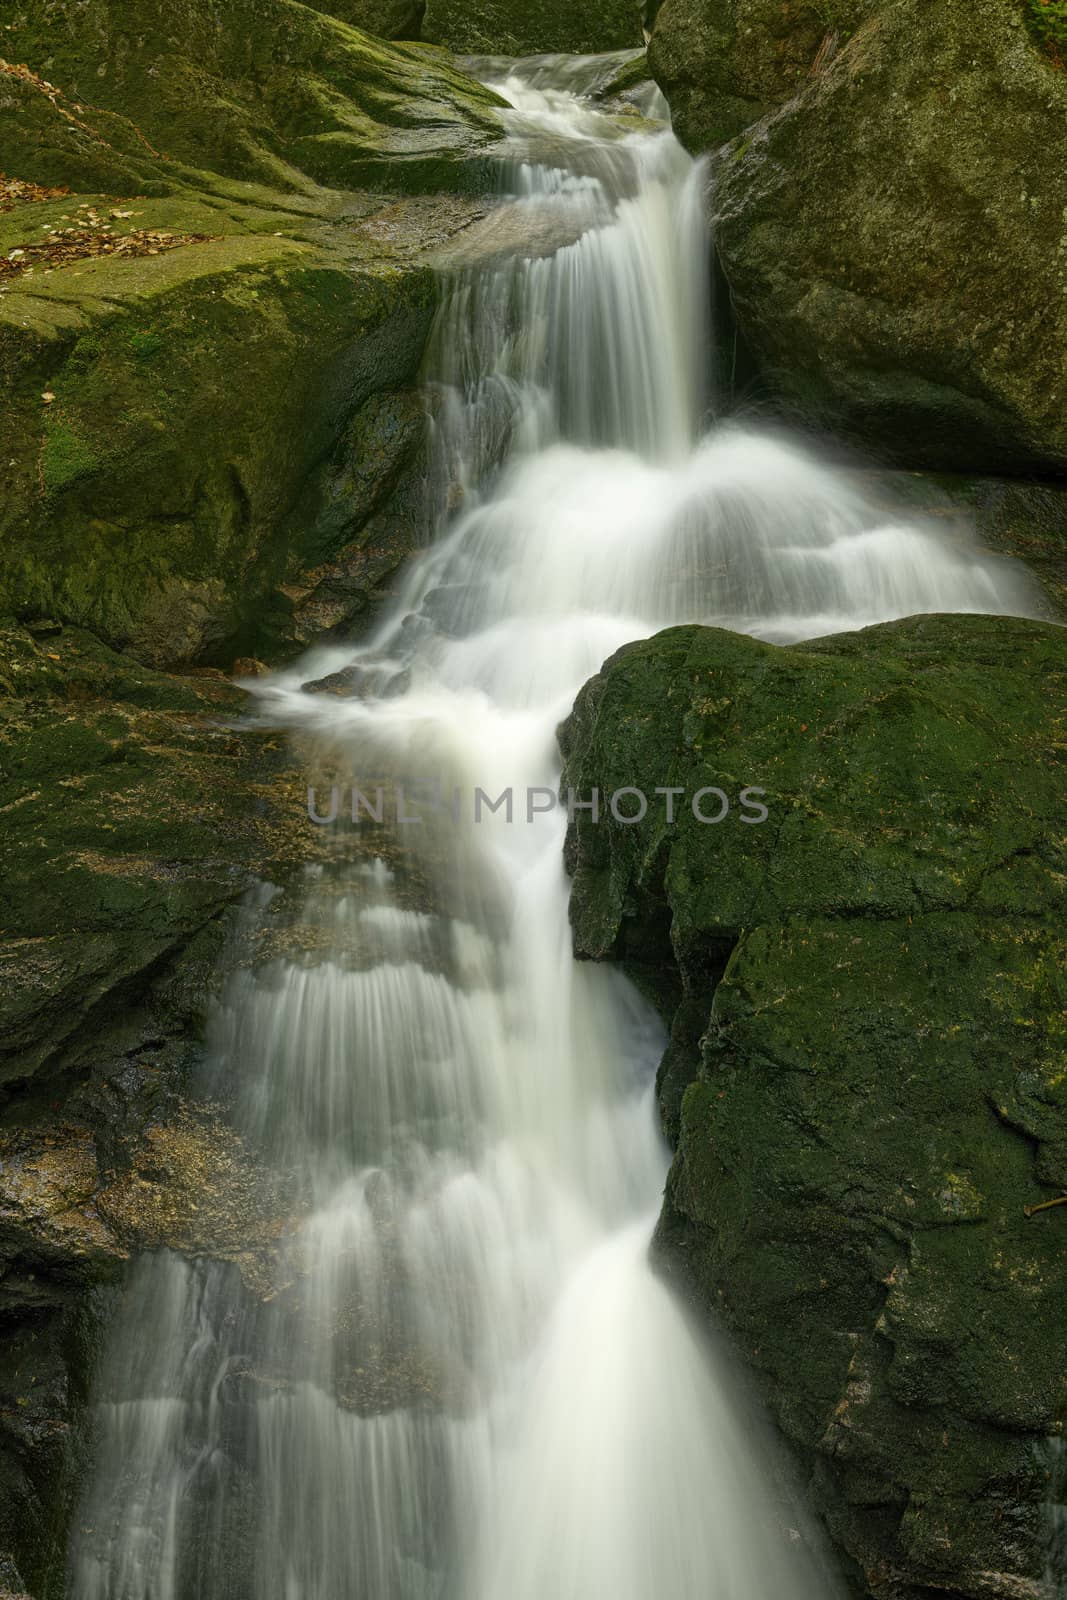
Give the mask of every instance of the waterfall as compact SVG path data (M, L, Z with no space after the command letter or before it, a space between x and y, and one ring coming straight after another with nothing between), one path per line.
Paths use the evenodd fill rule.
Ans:
M882 504L793 442L712 420L702 174L666 130L599 111L587 96L601 65L542 60L486 70L513 107L509 197L538 247L449 266L427 366L438 528L391 613L361 648L334 646L255 686L262 719L299 734L324 785L407 794L421 819L332 827L321 866L249 912L260 954L235 970L213 1015L203 1091L223 1102L245 1143L278 1178L276 1244L228 1264L150 1254L134 1269L97 1378L93 1467L71 1540L68 1593L76 1600L722 1600L828 1600L839 1592L779 1457L728 1362L649 1267L648 1244L668 1162L653 1115L652 1078L664 1042L659 1021L619 973L571 959L559 809L524 809L527 791L552 794L559 777L554 732L581 684L621 643L689 619L788 640L927 610L1027 611L1029 589L1008 565ZM474 821L464 796L515 794L517 800ZM346 697L306 687L339 671L357 691Z

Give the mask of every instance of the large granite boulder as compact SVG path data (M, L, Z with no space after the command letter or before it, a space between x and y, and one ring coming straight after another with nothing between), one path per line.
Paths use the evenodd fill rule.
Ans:
M575 948L582 956L621 958L672 1023L658 1088L665 1123L677 1145L655 1249L662 1265L730 1336L807 1471L812 1495L863 1594L913 1600L944 1593L976 1600L1040 1600L1057 1489L1050 1475L1067 1411L1062 1331L1067 1313L1067 1097L1064 792L1067 634L1055 624L934 615L783 649L712 629L678 628L620 651L583 690L563 731L564 785L605 796L600 824L581 811L568 836ZM652 799L644 821L621 825L606 808L606 796L630 785ZM731 806L721 823L698 823L690 802L700 789L722 789ZM683 790L670 826L656 786ZM700 810L714 818L722 801L705 794Z
M999 0L885 0L860 27L808 71L794 96L721 150L713 168L711 206L715 235L735 314L771 391L788 409L904 464L965 471L1062 472L1067 466L1067 79L1028 31L1022 8Z

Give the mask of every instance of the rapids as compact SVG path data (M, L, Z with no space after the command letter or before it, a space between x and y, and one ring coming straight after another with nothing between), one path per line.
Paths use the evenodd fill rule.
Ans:
M266 1262L206 1262L160 1251L139 1262L113 1322L97 1382L92 1469L70 1548L71 1600L791 1600L831 1600L838 1587L779 1458L731 1365L651 1268L648 1246L667 1167L651 1092L663 1031L621 975L571 959L560 811L457 822L444 806L411 828L335 829L326 858L298 890L263 891L245 915L246 950L214 1010L202 1091L223 1100L247 1145L278 1178L278 1239ZM612 116L589 99L604 63L540 60L481 68L513 106L509 198L556 247L448 269L427 362L435 533L373 637L359 647L335 645L255 686L259 717L305 740L313 775L515 791L558 783L555 729L582 683L618 645L675 622L699 620L784 641L928 610L1028 611L1029 586L1011 567L873 498L857 475L833 470L787 438L714 421L702 172L664 126ZM361 691L349 698L307 691L307 682L349 670Z

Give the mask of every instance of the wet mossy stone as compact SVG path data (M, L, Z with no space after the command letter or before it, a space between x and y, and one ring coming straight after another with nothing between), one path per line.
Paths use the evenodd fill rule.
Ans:
M655 1246L662 1269L728 1331L808 1473L812 1496L865 1593L1038 1596L1047 1554L1047 1443L1067 1418L1061 1329L1067 1319L1066 1206L1027 1216L1026 1208L1067 1192L1067 766L1067 631L1048 623L933 615L782 649L712 629L677 628L619 652L585 688L561 734L565 785L584 791L766 788L767 823L746 826L736 805L719 826L700 825L681 799L671 827L658 800L633 827L579 813L568 838L575 948L584 956L621 958L665 1005L673 1033L658 1088L676 1151Z
M1004 0L886 0L803 80L798 92L719 151L710 188L712 223L734 313L770 393L791 410L900 464L966 472L1061 475L1067 467L1067 299L1064 274L1067 204L1067 77L1034 45L1019 7Z
M406 432L403 458L380 448L374 402L408 414L436 297L430 258L486 208L476 194L492 186L501 131L495 96L459 72L441 49L388 43L292 0L180 1L26 0L11 22L4 49L25 67L0 66L0 141L8 174L72 192L0 214L0 250L5 255L80 231L115 240L136 231L158 241L136 255L72 254L5 277L0 293L0 431L5 439L5 495L0 511L0 611L73 623L156 667L290 654L315 632L292 595L310 593L331 563L344 559L346 587L322 615L336 629L363 612L423 532L408 514L420 453ZM402 499L385 532L367 520L390 515L389 495Z
M354 219L343 236L277 211L225 214L183 200L130 201L134 225L174 230L194 213L216 236L145 259L88 259L13 283L0 298L0 409L4 419L7 491L0 509L0 599L10 614L56 618L90 629L109 644L160 667L286 649L285 585L357 542L371 512L398 484L411 434L380 438L382 412L399 407L406 418L434 303L433 275L427 265L377 255ZM60 220L69 200L36 207ZM413 544L392 551L395 567ZM286 230L258 231L273 220Z
M0 919L0 1094L17 1085L22 1104L36 1080L53 1082L90 1069L101 1053L101 1037L118 1028L136 1037L144 995L206 930L221 927L225 914L258 878L287 874L319 842L305 822L300 771L274 739L241 725L248 696L218 674L183 677L153 672L78 630L56 628L39 637L10 622L0 627L0 805L4 819L0 863L3 891Z
M598 54L642 45L642 0L427 0L422 27L422 38L470 55L521 56L545 53Z

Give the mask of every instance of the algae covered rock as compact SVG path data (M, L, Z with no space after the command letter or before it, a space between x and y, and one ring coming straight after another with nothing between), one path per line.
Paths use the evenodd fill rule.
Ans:
M593 54L640 46L642 42L642 0L427 0L421 38L470 55L520 56L567 52Z
M1051 1512L1050 1453L1067 1415L1061 1329L1067 1316L1066 1207L1027 1211L1067 1191L1064 771L1067 635L1059 627L1014 619L923 617L783 649L709 629L679 628L621 651L583 691L562 734L565 788L644 791L648 815L632 826L580 812L568 835L575 945L580 955L621 957L673 1024L659 1083L660 1105L677 1147L656 1242L660 1263L728 1331L809 1473L811 1493L864 1592L915 1600L932 1592L978 1597L1042 1595ZM697 822L690 801L701 788L706 816L730 806L720 823ZM677 789L673 824L655 789ZM766 821L739 800L758 787Z
M899 461L959 471L1060 472L1067 466L1067 310L1067 80L1027 31L1022 7L995 1L888 0L820 62L796 95L721 151L712 180L713 227L735 314L772 390L791 410Z
M116 208L136 213L126 222L164 231L192 213L216 236L147 258L93 257L12 280L0 298L0 360L6 428L8 492L0 509L0 583L9 612L68 620L155 666L276 650L297 636L286 585L351 546L375 509L398 487L400 471L418 449L409 424L392 455L381 444L379 412L389 404L406 416L434 301L430 270L376 261L355 222L343 244L311 228L267 233L231 222L223 232L203 205L147 199ZM397 566L415 543L416 531L401 529L380 569ZM61 228L64 200L31 208ZM15 215L0 220L0 233L28 226ZM373 573L351 609L359 611L373 585ZM359 495L346 491L353 474L362 482Z

